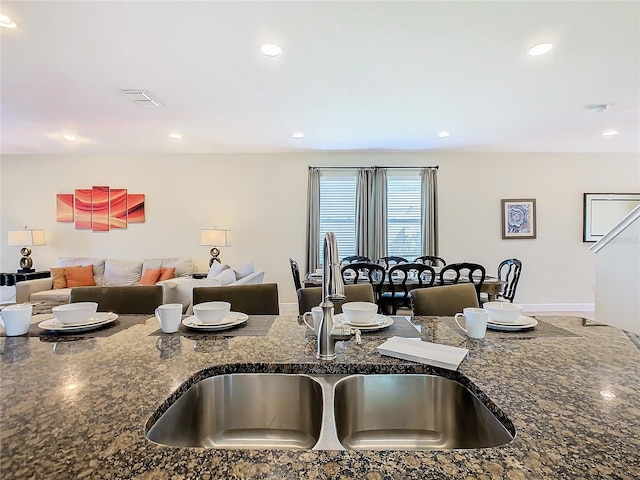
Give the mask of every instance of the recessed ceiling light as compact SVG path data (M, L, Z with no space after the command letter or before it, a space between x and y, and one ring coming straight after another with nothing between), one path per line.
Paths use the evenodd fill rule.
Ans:
M182 140L182 135L179 133L171 133L170 135L169 133L169 138L173 140Z
M451 135L449 132L443 131L439 133L438 133L437 137L440 138L445 138Z
M543 55L549 52L553 47L553 45L548 43L543 43L535 46L530 49L528 53L531 56L538 56Z
M0 27L11 28L16 28L16 23L14 22L8 17L4 15L0 15Z
M304 133L300 131L296 131L292 133L292 137L296 139L302 139L304 137Z
M75 142L77 139L77 137L73 135L69 134L66 134L62 135L62 138L67 141L71 142Z
M275 44L270 43L266 43L261 46L260 49L263 54L270 57L276 57L282 54L283 52L282 48Z
M619 133L619 131L615 130L607 130L602 133L602 136L611 136L618 135Z

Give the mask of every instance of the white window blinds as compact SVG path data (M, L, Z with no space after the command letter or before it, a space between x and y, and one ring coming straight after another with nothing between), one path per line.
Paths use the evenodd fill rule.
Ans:
M387 255L392 256L401 256L410 261L417 257L422 255L421 201L421 177L417 174L410 175L388 175L387 180Z
M324 263L322 246L326 232L330 231L334 233L339 247L339 254L340 258L356 254L356 174L348 174L332 175L322 174L320 178L320 223L319 227L320 263Z

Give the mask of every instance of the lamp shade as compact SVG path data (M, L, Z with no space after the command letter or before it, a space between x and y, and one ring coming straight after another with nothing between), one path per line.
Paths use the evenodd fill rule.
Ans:
M37 246L46 245L44 229L25 229L23 230L12 230L8 231L8 246Z
M229 230L217 229L202 229L201 234L200 245L207 246L220 246L225 247L229 246Z

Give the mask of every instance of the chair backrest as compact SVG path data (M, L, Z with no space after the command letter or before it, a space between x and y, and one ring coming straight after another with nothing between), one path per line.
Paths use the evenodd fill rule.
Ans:
M120 286L100 287L96 286L88 287L76 287L71 289L69 302L73 303L89 301L98 303L98 311L103 312L111 312L119 314L154 314L157 307L163 303L163 297L162 286L157 285L153 286L145 286L131 285L129 286Z
M300 272L298 264L294 259L290 258L289 259L290 265L292 273L294 284L296 290L302 288L301 281Z
M342 304L348 302L360 301L367 302L375 302L373 288L371 284L345 285L345 300L334 301L334 314L342 313ZM297 290L299 310L300 315L310 311L312 307L318 306L322 301L322 287L310 287Z
M389 270L389 285L392 296L398 300L404 300L408 299L409 289L407 285L407 280L413 289L417 288L432 287L437 277L435 271L431 266L419 263L406 263L393 266ZM401 297L396 296L397 293L404 293Z
M413 314L417 316L453 316L457 313L462 313L464 307L478 307L479 303L475 288L472 284L466 283L454 285L436 286L428 288L415 289L410 292L412 303Z
M426 265L435 266L444 266L446 265L446 261L442 258L438 256L433 256L425 255L427 256L423 256L417 257L414 261L414 263L422 263Z
M348 256L343 258L342 257L341 264L347 264L357 262L364 262L371 263L372 261L371 259L365 256L353 255L352 256Z
M231 310L251 315L279 315L279 306L278 289L276 283L263 283L261 284L254 284L231 286L209 287L197 287L193 289L193 305L210 301L225 301L231 303Z
M379 258L376 263L382 265L387 270L391 268L392 266L403 263L410 263L406 258L398 256L385 256Z
M373 288L375 301L379 299L385 279L385 268L379 264L368 262L357 262L345 265L341 269L342 276L345 285L367 282L371 284Z
M440 285L451 284L456 284L462 282L468 282L474 285L477 293L478 301L480 301L480 292L486 276L486 270L482 265L474 263L465 262L461 263L449 264L442 268L440 275ZM449 275L450 271L454 273L454 275Z
M522 263L519 259L514 258L510 259L506 259L499 264L498 271L498 279L506 282L501 292L496 295L498 299L502 298L510 302L513 302L516 293L516 289L518 284L522 268Z

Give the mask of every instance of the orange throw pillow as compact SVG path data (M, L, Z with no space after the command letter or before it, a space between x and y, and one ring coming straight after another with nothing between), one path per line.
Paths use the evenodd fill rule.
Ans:
M66 279L67 287L90 286L95 286L95 282L93 276L93 265L86 265L88 266L68 267L64 267L64 275Z
M66 278L64 274L65 267L53 267L50 269L53 285L53 289L60 289L67 288L67 283Z
M148 286L152 286L157 283L161 273L161 268L147 268L144 272L139 282L139 285Z
M175 267L164 267L160 268L160 275L158 281L162 281L170 279L175 278Z

